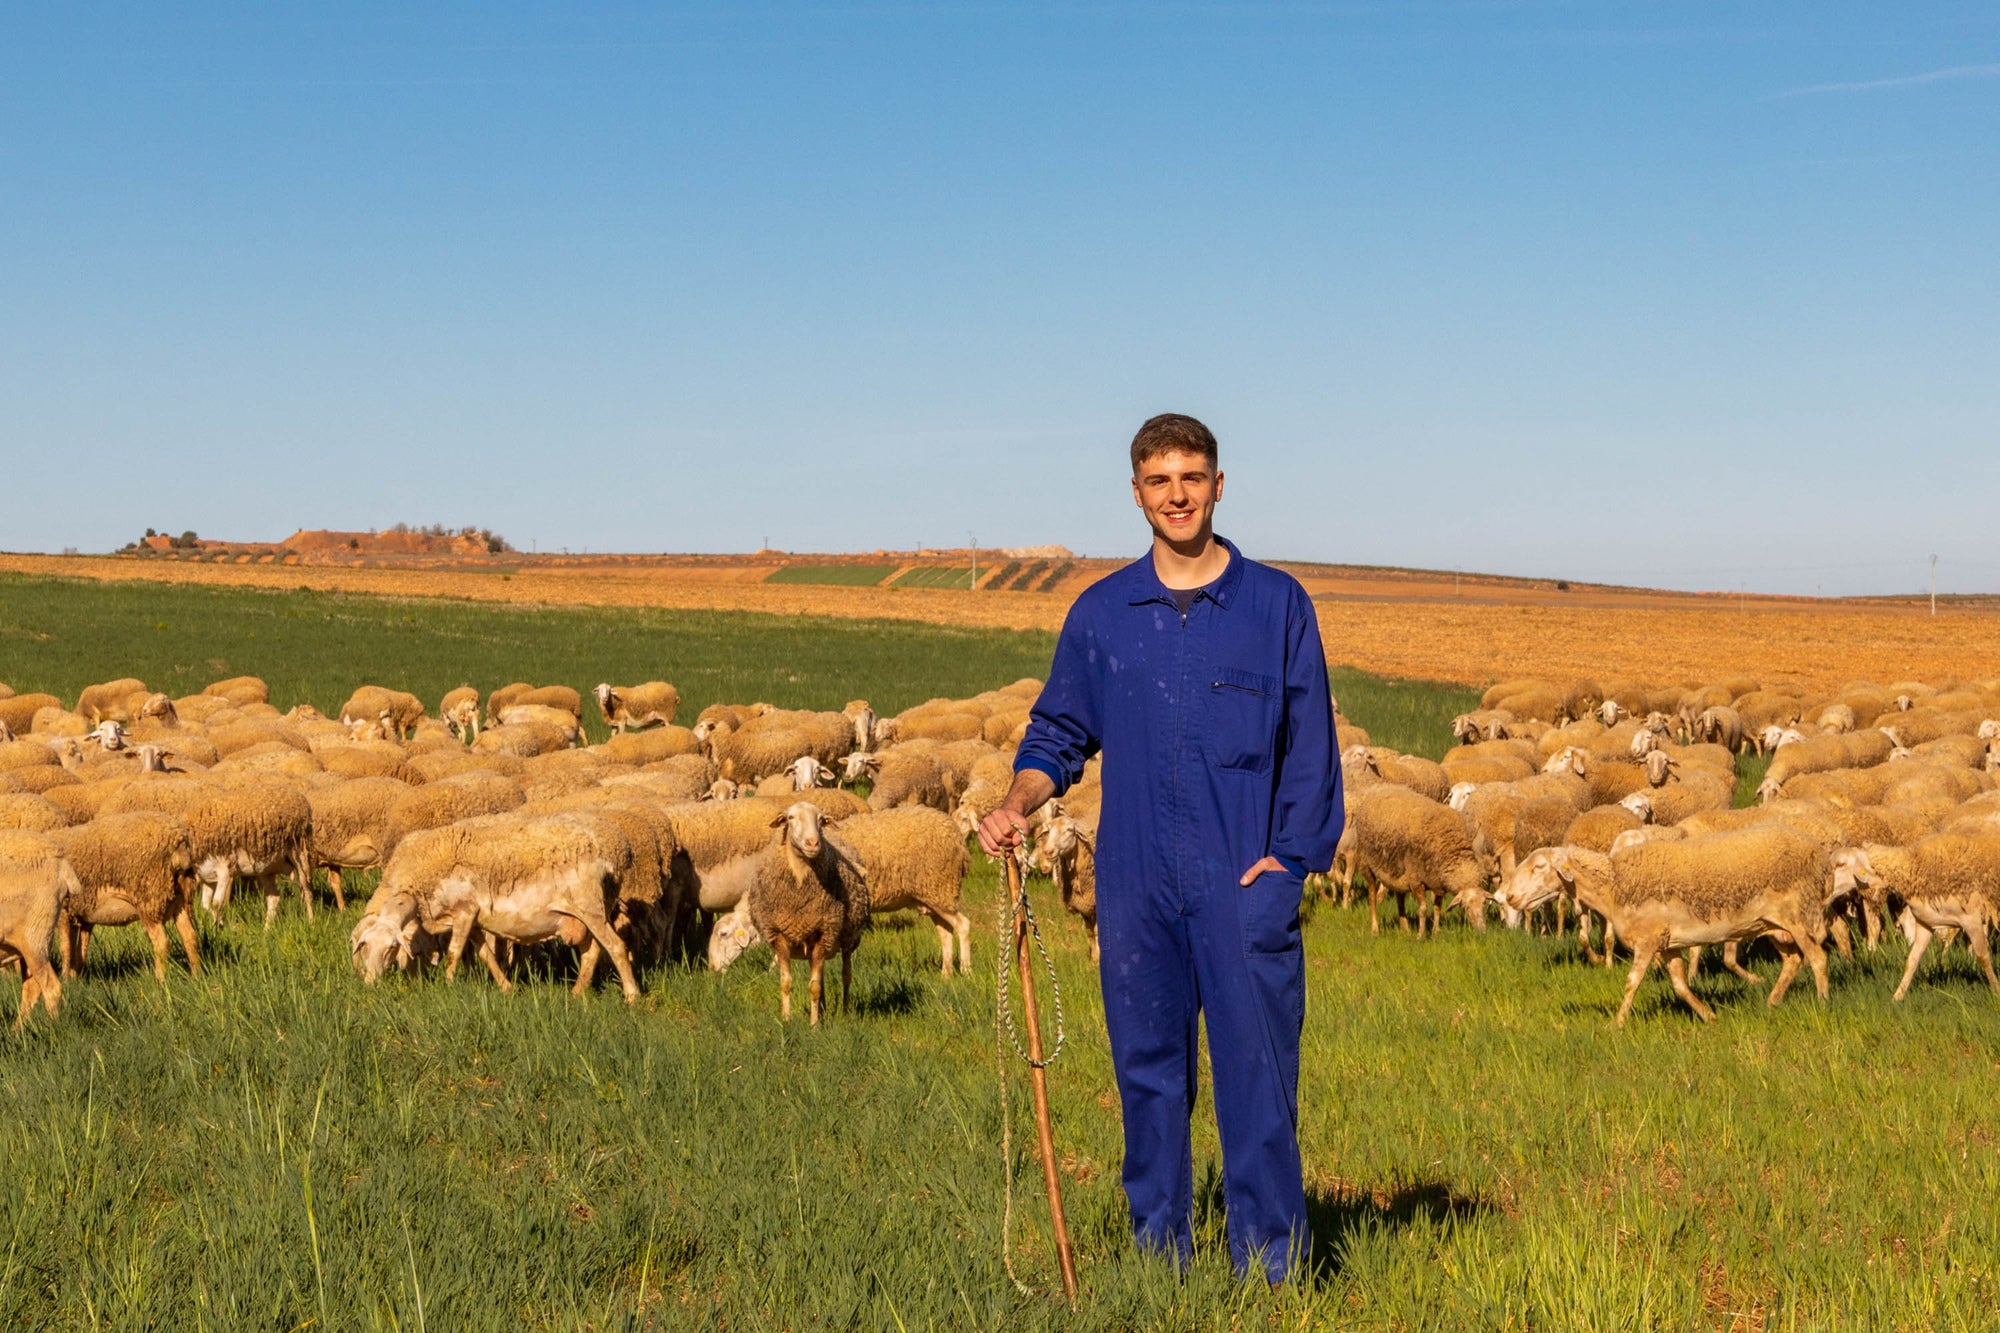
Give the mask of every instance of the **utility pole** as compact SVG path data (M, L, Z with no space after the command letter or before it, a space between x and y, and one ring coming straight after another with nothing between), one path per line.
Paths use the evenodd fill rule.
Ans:
M972 556L971 567L971 589L976 591L978 583L978 552L979 544L976 534L970 534Z
M1936 569L1938 558L1936 554L1931 554L1930 559L1931 574L1930 589L1930 613L1933 619L1936 615Z

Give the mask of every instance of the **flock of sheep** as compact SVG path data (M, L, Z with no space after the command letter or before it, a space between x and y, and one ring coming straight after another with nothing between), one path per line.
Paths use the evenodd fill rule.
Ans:
M156 974L165 979L173 925L192 973L200 970L196 908L220 917L240 882L263 893L268 927L290 882L310 919L315 870L325 870L336 910L346 910L345 873L379 867L382 876L351 934L352 963L365 981L441 959L450 980L470 946L506 991L517 950L557 945L577 949L579 993L608 957L629 1002L638 993L633 964L698 956L705 923L708 965L723 969L752 942L768 940L778 959L782 1014L790 1018L793 955L809 960L812 1020L821 1018L823 963L838 955L845 993L853 953L872 914L913 908L937 927L944 974L970 969L970 921L960 904L968 831L1001 800L1039 683L1029 679L967 700L934 700L886 719L858 700L839 713L778 709L766 704L710 706L688 727L676 724L679 693L666 682L595 689L596 705L614 733L603 745L582 744L582 696L566 686L507 685L482 701L470 687L449 692L434 715L412 694L364 685L331 718L304 704L280 713L261 679L241 676L175 700L128 678L86 688L74 704L0 687L0 953L25 979L17 1027L39 1000L54 1015L62 983L50 956L53 938L64 977L84 966L93 928L139 923L151 938ZM1068 901L1087 914L1092 783L1047 818L1042 861L1069 885ZM867 800L845 786L867 779Z
M1608 966L1621 941L1633 957L1617 1022L1623 1024L1652 962L1664 957L1675 993L1705 1020L1714 1015L1689 987L1703 946L1722 945L1724 966L1758 986L1764 982L1738 960L1740 943L1766 937L1782 958L1768 1001L1777 1005L1802 964L1827 994L1827 942L1851 957L1850 917L1857 917L1868 949L1877 947L1883 919L1895 919L1912 946L1895 999L1904 998L1932 939L1961 935L1998 994L1987 934L2000 912L2000 680L1943 684L1852 682L1830 696L1774 687L1744 677L1688 689L1517 679L1486 690L1480 709L1453 720L1456 745L1439 763L1369 746L1364 732L1342 725L1349 821L1332 869L1345 903L1358 880L1367 880L1375 928L1386 895L1416 900L1419 935L1451 903L1482 928L1491 903L1515 926L1545 908L1558 930L1574 909L1585 955ZM1751 749L1771 756L1755 805L1734 809L1737 755Z
M884 719L859 700L837 713L715 704L681 727L678 691L663 681L593 692L611 739L584 746L581 695L565 686L451 690L433 713L410 693L365 685L331 718L304 704L280 713L257 678L239 677L174 700L131 678L88 687L73 705L0 687L0 955L25 978L17 1026L38 1002L56 1013L62 980L83 966L95 927L142 925L164 979L173 925L191 971L200 971L196 908L220 917L240 882L264 894L266 925L279 913L286 879L311 917L315 869L326 871L335 909L346 910L345 874L380 867L380 881L351 934L352 962L365 982L441 960L450 980L470 946L505 991L519 950L551 945L577 949L579 993L608 958L628 1001L639 993L633 965L701 956L718 971L760 940L778 959L781 1014L790 1018L793 956L809 961L811 1019L823 1013L823 964L838 956L844 989L871 914L914 909L935 925L945 975L970 969L970 921L960 902L970 833L1004 796L1039 683L1029 679L964 700L937 699ZM1737 957L1740 943L1767 937L1783 960L1769 998L1776 1005L1802 965L1827 993L1827 944L1851 954L1850 916L1872 949L1892 918L1911 942L1901 999L1933 938L1962 936L1998 993L1987 933L2000 919L2000 682L1852 684L1829 696L1765 687L1747 678L1682 689L1505 681L1452 725L1458 744L1437 762L1370 745L1365 730L1341 719L1348 822L1330 873L1344 902L1365 882L1374 929L1391 893L1398 921L1413 896L1420 937L1453 905L1482 929L1491 905L1513 926L1539 918L1561 930L1573 909L1584 953L1608 966L1619 943L1632 953L1620 1023L1654 960L1664 958L1675 992L1705 1019L1713 1014L1689 987L1703 946L1720 945L1729 970L1763 984ZM1095 759L1082 782L1037 814L1029 856L1095 940L1094 854L1100 790ZM1733 809L1739 753L1771 755L1756 806Z

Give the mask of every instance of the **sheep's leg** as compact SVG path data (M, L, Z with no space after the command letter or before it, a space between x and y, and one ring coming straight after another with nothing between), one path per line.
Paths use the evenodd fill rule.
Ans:
M1637 991L1659 950L1659 944L1653 940L1642 945L1638 944L1633 945L1634 956L1622 1002L1617 1012L1615 1024L1621 1028L1628 1017Z
M784 934L775 934L771 941L774 954L774 963L779 973L781 1021L789 1022L791 1015L791 995L793 982L791 964L791 947L789 939Z
M478 949L478 955L488 968L490 973L503 994L512 994L514 986L499 962L496 938L489 932L483 932Z
M2000 994L2000 977L1996 977L1987 927L1983 921L1974 920L1967 923L1966 931L1969 948L1978 961L1990 985L1996 994Z
M1761 987L1766 983L1762 978L1742 965L1740 961L1740 944L1734 940L1723 945L1723 965L1728 971L1749 983Z
M1605 915L1602 919L1602 932L1603 966L1609 969L1613 964L1615 946L1618 941L1615 928L1610 917Z
M1093 913L1084 918L1089 937L1091 959L1094 965L1101 961L1100 945L1096 917Z
M163 922L156 920L141 923L152 945L154 956L154 968L157 980L164 983L167 974L168 939Z
M65 911L59 919L57 933L60 976L73 977L78 975L77 964L80 960L81 951L78 944L79 922Z
M184 898L175 916L175 925L183 946L190 974L198 977L201 973L197 933L190 909Z
M820 1022L823 1012L823 978L826 949L823 941L816 941L809 950L809 1004L810 1023L815 1026Z
M35 986L35 997L39 999L52 1019L57 1016L62 987L60 978L45 952L40 952L29 964L29 975L24 987L20 1015L17 1020L17 1028L24 1022L31 1007L31 1002L26 986Z
M851 1013L851 970L852 950L842 950L840 958L841 963L842 1009L843 1014Z
M1834 915L1828 919L1828 930L1836 947L1844 959L1851 961L1854 957L1849 927L1844 916Z
M1913 913L1906 905L1898 914L1896 918L1896 924L1910 946L1914 948L1917 935L1918 928Z
M1693 946L1684 951L1687 964L1688 976L1691 981L1699 978L1702 950L1702 946Z
M629 952L623 940L604 921L588 921L584 923L591 933L596 944L602 946L604 954L608 955L619 977L625 1000L628 1004L635 1002L639 995L639 990L632 970Z
M298 887L307 920L312 921L314 917L314 907L312 884L312 867L309 855L301 853L292 858L290 867L292 875Z
M1881 917L1872 904L1864 899L1862 905L1865 947L1871 952L1877 948L1880 942L1882 932Z
M1670 980L1676 994L1705 1022L1713 1022L1715 1013L1695 995L1690 987L1686 960L1678 955L1670 958L1667 965Z
M334 897L337 912L343 912L347 909L344 893L344 871L342 867L334 866L328 868L329 883Z
M972 924L971 917L963 912L958 912L953 920L953 930L957 941L958 961L958 973L962 976L971 974L971 940ZM1093 957L1095 948L1095 932L1093 924L1091 931L1093 946Z
M1915 932L1902 981L1891 997L1896 1001L1904 999L1911 985L1925 951L1933 937L1933 932L1910 916L1907 920Z
M1380 935L1379 906L1385 895L1385 890L1378 884L1371 888L1369 895L1370 925L1371 935Z
M603 953L602 945L593 937L580 953L577 979L572 988L573 995L582 996L588 993L591 987Z
M1601 959L1599 954L1592 946L1590 940L1592 918L1590 913L1580 908L1578 912L1578 939L1580 947L1590 965L1598 965L1603 962L1608 962L1608 948L1606 957Z
M472 932L473 924L469 916L463 916L453 921L451 935L447 951L447 962L445 979L448 984L453 982ZM488 943L482 942L481 957L487 957ZM497 966L497 960L493 960L488 966Z
M41 970L30 970L23 982L14 1030L18 1032L22 1029L33 1007L40 997L42 983L41 978Z
M1775 1007L1782 1001L1797 973L1804 958L1803 952L1798 943L1780 943L1781 959L1781 970L1767 998L1767 1006Z
M1813 974L1817 995L1823 1001L1828 998L1830 986L1827 970L1827 953L1823 946L1806 932L1794 932L1795 945L1803 955L1804 961Z
M954 935L952 927L942 914L928 907L924 907L922 911L932 922L937 933L942 955L942 968L941 975L948 977L952 976L954 961Z

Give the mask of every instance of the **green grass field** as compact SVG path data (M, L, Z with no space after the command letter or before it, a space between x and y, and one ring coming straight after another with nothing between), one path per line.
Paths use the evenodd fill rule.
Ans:
M906 570L890 584L893 588L970 589L973 585L973 571L971 567L924 566Z
M770 583L860 587L876 586L897 571L896 565L786 565L772 572L764 582Z
M1120 1141L1097 985L1079 929L1040 891L1069 1021L1069 1047L1050 1075L1085 1299L1073 1317L1050 1295L1019 1296L999 1265L1002 1180L993 1033L993 869L974 858L975 976L941 980L931 929L885 922L857 955L857 1007L816 1029L776 1021L776 984L754 951L728 973L654 968L631 1009L609 987L573 1000L558 977L527 977L511 999L476 974L361 986L347 966L348 917L285 915L267 935L247 897L224 928L203 925L208 971L153 982L138 931L100 931L88 975L65 988L63 1017L0 1036L0 1322L37 1328L304 1329L1901 1329L1993 1327L2000 1270L2000 1010L1962 949L1930 967L1904 1006L1889 1004L1902 946L1836 969L1830 1003L1799 990L1776 1012L1740 982L1703 975L1721 1020L1701 1027L1652 980L1627 1030L1610 1027L1623 975L1583 966L1568 942L1448 924L1437 940L1368 936L1365 913L1311 903L1301 1120L1317 1259L1299 1283L1274 1293L1233 1281L1221 1243L1217 1147L1206 1097L1197 1118L1198 1260L1184 1276L1130 1252L1117 1180ZM87 681L128 672L175 692L242 670L269 678L279 700L332 704L364 677L436 695L451 685L668 677L694 705L719 697L829 706L863 694L885 709L1041 672L1051 636L738 616L581 611L0 579L0 681L70 696ZM1384 743L1433 754L1466 692L1335 671L1342 707ZM1014 1066L1021 1264L1031 1282L1052 1284L1022 1071Z

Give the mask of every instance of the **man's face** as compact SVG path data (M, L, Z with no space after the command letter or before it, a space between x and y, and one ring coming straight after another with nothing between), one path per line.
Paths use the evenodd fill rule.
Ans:
M1223 491L1223 473L1212 468L1203 454L1176 450L1144 459L1132 482L1135 499L1156 534L1174 546L1206 541L1212 528L1213 510Z

